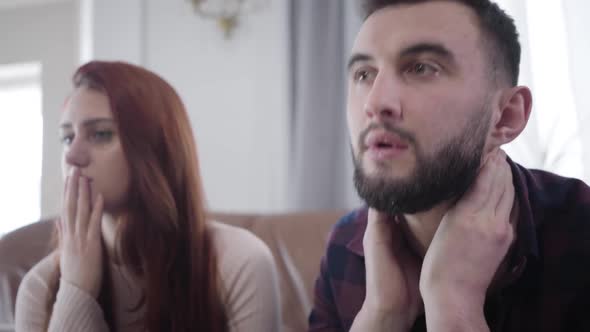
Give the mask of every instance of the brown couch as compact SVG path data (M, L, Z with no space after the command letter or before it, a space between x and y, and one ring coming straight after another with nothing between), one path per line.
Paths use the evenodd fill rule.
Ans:
M262 239L270 248L274 255L278 268L280 280L284 332L298 332L306 330L308 316L313 300L313 285L319 270L319 264L330 228L346 212L342 211L330 211L326 212L288 214L276 215L244 215L217 213L213 214L214 219L249 230ZM14 303L18 286L25 273L37 262L48 253L52 227L52 221L41 221L22 228L6 235L0 241L0 332L10 330L14 314Z

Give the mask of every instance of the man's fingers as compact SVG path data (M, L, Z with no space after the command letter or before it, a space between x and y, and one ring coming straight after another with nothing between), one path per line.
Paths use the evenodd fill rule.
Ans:
M513 179L511 170L508 165L504 172L504 176L503 183L500 185L505 189L495 209L496 210L496 214L500 220L509 220L512 208L513 208L515 195L515 189L513 183Z
M80 175L78 182L78 192L76 220L76 233L79 235L84 235L87 233L88 229L90 210L90 199L88 179Z
M389 215L385 213L375 210L377 209L369 208L368 211L368 223L372 223L378 226L378 227L382 227L382 225L386 224L390 219Z
M365 244L369 246L383 244L394 251L403 245L403 238L401 232L401 228L393 217L385 213L376 210L372 208L369 208L368 215L367 231L368 238L366 237L370 243Z
M462 202L471 209L475 211L479 211L487 207L490 199L491 190L497 175L495 169L496 151L494 151L486 158L472 186L466 193L460 202Z
M507 163L505 153L501 150L497 150L492 158L490 158L490 162L489 166L490 170L493 174L491 178L488 188L488 194L486 199L486 203L484 208L488 211L495 211L502 196L506 188L505 183L507 180L507 169L509 169L509 165Z

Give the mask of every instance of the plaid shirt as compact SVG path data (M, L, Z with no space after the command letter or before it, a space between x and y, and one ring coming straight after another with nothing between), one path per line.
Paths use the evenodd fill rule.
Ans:
M528 169L509 161L512 170L516 197L519 203L519 218L516 231L517 237L508 257L509 268L502 278L502 286L488 293L484 310L486 319L491 331L517 332L528 331L590 331L590 187L578 180L563 178L547 172ZM365 296L365 270L362 240L367 223L367 207L355 211L342 218L332 229L326 253L321 261L320 274L316 282L314 306L309 319L310 331L348 331L361 307ZM412 332L426 331L425 317L421 315L415 323Z

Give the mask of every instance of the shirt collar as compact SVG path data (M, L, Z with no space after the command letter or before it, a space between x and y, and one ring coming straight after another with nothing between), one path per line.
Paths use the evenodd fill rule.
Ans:
M363 239L366 228L367 227L368 207L365 206L357 211L354 217L355 231L350 239L346 245L346 248L353 253L359 256L364 257Z
M517 238L515 244L515 253L519 258L528 257L539 258L539 252L536 228L536 224L534 220L534 214L530 198L531 190L534 190L534 186L535 178L527 169L515 163L508 157L508 162L511 168L513 176L513 181L515 189L515 197L517 198L519 206L519 213L517 227Z

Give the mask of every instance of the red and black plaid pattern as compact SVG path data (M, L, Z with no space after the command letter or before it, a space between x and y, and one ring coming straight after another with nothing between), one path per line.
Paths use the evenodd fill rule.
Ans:
M570 331L590 331L590 187L581 181L562 177L543 171L527 169L509 160L512 171L519 208L519 217L517 227L517 237L508 257L509 267L498 284L502 286L489 290L484 310L490 331L514 332L531 331L539 332ZM367 221L367 207L353 211L342 218L334 227L329 238L326 252L321 262L320 274L316 281L314 305L309 318L309 331L349 331L355 317L362 305L365 295L365 271L362 241ZM426 331L424 315L417 320L411 332Z

